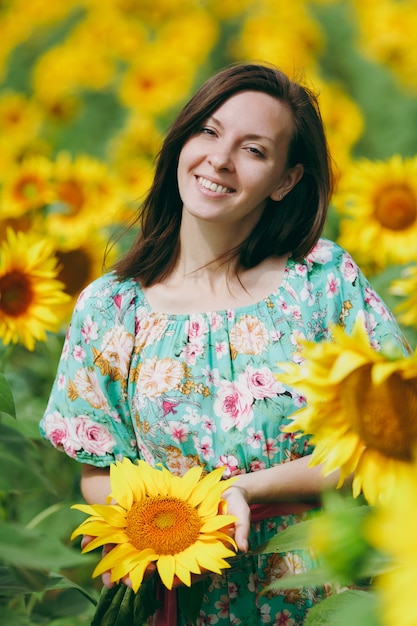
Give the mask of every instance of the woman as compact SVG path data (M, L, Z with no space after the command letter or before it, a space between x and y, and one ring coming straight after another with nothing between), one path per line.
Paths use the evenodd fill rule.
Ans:
M200 623L237 624L301 624L309 608L320 598L318 590L308 589L258 593L278 576L309 566L299 554L250 556L247 552L283 528L303 518L326 486L319 468L307 469L311 448L307 436L296 440L280 431L303 400L274 377L278 362L297 359L297 337L318 341L329 337L332 324L343 324L348 333L359 315L365 320L371 342L377 349L386 337L404 343L396 322L347 253L337 245L321 238L331 192L331 172L324 130L315 96L273 67L243 63L225 69L207 81L184 108L168 132L157 161L154 182L139 214L140 233L130 252L115 265L114 270L92 283L81 295L76 306L51 397L40 427L43 435L82 463L82 492L88 503L104 502L109 492L109 464L122 457L141 458L153 465L160 463L178 475L197 463L207 471L225 465L225 476L238 475L238 481L224 493L231 514L238 516L234 536L241 554L231 568L211 577L202 605ZM65 427L69 419L78 423L67 437ZM336 484L338 477L333 475L326 484ZM180 614L175 623L186 623Z

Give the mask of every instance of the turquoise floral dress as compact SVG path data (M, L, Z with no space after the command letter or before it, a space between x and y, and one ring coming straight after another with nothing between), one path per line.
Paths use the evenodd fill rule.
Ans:
M404 339L393 317L345 250L322 238L303 263L288 259L281 284L271 285L271 294L261 301L242 308L184 315L160 313L151 309L138 282L134 279L121 281L111 272L88 286L79 297L66 338L56 378L47 408L41 422L41 434L56 447L80 462L103 467L123 457L146 460L151 465L161 463L175 474L181 475L192 466L198 464L208 471L220 466L225 466L224 477L261 470L312 453L308 437L297 438L281 431L289 416L304 404L304 399L276 379L277 363L288 360L300 362L297 341L301 336L315 342L329 338L332 325L340 324L350 333L356 318L363 318L372 344L376 350L388 339L404 346ZM259 594L261 590L283 574L302 571L308 566L309 559L302 553L239 556L222 575L213 575L205 595L197 624L294 626L302 623L307 611L327 591L308 588ZM250 546L254 547L305 516L292 513L257 521L251 525Z

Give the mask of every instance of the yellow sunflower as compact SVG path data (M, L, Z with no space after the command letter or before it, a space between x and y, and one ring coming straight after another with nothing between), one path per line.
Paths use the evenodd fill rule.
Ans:
M46 331L55 331L58 327L60 321L55 312L56 306L62 304L68 300L68 295L64 293L62 283L56 279L58 273L57 260L53 255L53 245L47 240L38 238L32 235L14 231L8 229L6 238L0 245L0 337L4 344L15 343L21 343L33 351L36 340L46 340Z
M397 484L389 499L375 509L367 525L367 535L369 543L386 555L391 559L391 567L387 567L386 571L374 580L374 589L380 593L380 618L382 626L394 626L400 623L404 626L414 626L417 622L417 606L415 602L414 593L417 586L417 535L415 531L415 521L417 514L417 464L413 463Z
M382 269L389 263L405 263L417 258L417 157L403 158L398 154L385 161L374 161L363 159L351 163L350 167L344 171L333 199L333 204L341 217L339 243L350 251L361 265L374 271Z
M353 475L353 494L356 498L361 491L371 504L389 493L395 480L406 468L412 458L412 448L417 439L417 356L404 357L397 348L386 346L379 352L371 347L362 321L358 319L350 337L339 327L334 328L334 342L301 342L304 361L301 366L283 363L278 364L285 373L275 375L279 380L295 388L306 398L306 405L292 416L292 422L283 428L284 432L302 431L312 435L311 442L315 447L312 455L311 466L323 465L324 475L340 470L339 488L348 476Z
M76 505L72 507L90 515L73 533L71 538L84 534L95 537L82 551L89 551L105 544L116 544L114 548L101 560L93 572L94 577L110 570L112 582L116 582L129 574L134 592L139 589L147 566L154 561L162 582L168 589L172 588L175 576L187 586L191 586L191 573L199 574L204 570L220 573L222 569L231 567L225 559L234 556L236 552L225 544L237 549L234 540L223 531L237 519L233 516L227 515L224 502L221 497L222 493L235 479L221 480L224 467L216 469L201 479L202 468L195 466L182 477L174 476L165 468L155 469L140 459L135 465L127 458L110 466L111 493L105 505Z
M401 296L405 299L399 303L396 308L398 312L398 319L404 324L408 326L413 326L417 327L417 265L410 265L403 270L401 276L397 280L393 281L390 287L390 292L395 295Z

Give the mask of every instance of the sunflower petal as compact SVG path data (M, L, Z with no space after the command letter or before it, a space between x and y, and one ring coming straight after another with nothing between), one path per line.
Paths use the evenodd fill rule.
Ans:
M200 466L194 466L189 469L182 477L173 477L172 487L176 491L169 495L172 495L181 493L181 498L188 501L194 507L190 499L191 495L194 491L199 483L201 476L203 468Z
M183 584L189 587L191 586L191 574L189 568L185 566L185 567L180 563L176 557L175 558L175 575L180 579Z
M168 554L164 554L166 555L161 555L157 561L157 569L160 576L162 582L168 589L172 589L173 582L175 571L175 556Z
M189 498L189 502L192 506L196 507L207 497L210 492L210 489L219 483L221 479L224 472L225 467L219 467L214 470L206 475L195 487L192 493Z

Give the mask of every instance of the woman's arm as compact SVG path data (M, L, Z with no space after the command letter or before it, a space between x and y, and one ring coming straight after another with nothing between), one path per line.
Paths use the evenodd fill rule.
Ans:
M90 465L82 465L81 488L81 492L85 500L89 504L105 504L107 496L111 493L110 479L110 471L108 467L104 468L101 468Z
M250 510L249 505L253 504L306 501L318 499L324 490L337 485L339 480L339 472L335 472L324 478L323 471L321 466L309 468L308 465L311 459L310 455L263 470L240 475L237 481L223 493L223 498L228 502L228 513L237 516L238 520L235 525L235 540L240 550L246 552L248 548L248 539L250 527Z

